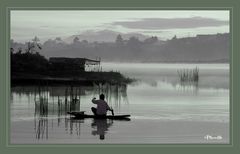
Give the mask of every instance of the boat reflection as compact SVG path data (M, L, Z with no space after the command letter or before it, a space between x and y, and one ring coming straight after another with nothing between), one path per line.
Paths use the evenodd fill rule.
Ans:
M115 120L111 119L92 119L91 126L90 128L88 124L89 123L88 119L83 119L69 118L65 118L65 129L69 134L74 135L80 136L81 139L81 135L83 136L87 134L82 134L86 132L86 130L92 129L91 133L93 136L97 136L99 139L100 140L104 140L106 135L109 131L110 130L109 128L113 126ZM119 121L131 121L129 120L131 119L127 118Z
M101 119L93 119L93 121L91 125L94 130L92 131L92 135L97 136L95 135L99 135L99 139L102 140L106 139L105 138L105 135L110 127L113 125L113 120Z

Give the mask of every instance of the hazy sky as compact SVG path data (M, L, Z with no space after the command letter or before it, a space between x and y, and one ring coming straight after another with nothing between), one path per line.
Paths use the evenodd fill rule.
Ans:
M93 11L87 10L71 11L44 11L46 10L38 11L26 11L22 10L16 11L11 11L11 38L17 41L23 42L31 40L34 36L38 36L42 42L50 38L53 39L57 37L65 38L73 35L80 34L85 31L89 30L91 31L110 30L124 33L135 32L147 35L154 36L164 39L172 38L175 34L179 37L194 36L198 34L207 34L224 33L229 32L229 11L225 10L201 11L163 11L165 10L157 11L125 11L121 10L117 11Z

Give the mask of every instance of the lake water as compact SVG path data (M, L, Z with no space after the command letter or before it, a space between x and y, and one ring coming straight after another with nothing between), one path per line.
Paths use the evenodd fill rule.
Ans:
M137 79L137 81L126 86L122 85L111 85L107 84L90 87L77 87L63 86L47 87L25 86L12 87L10 110L11 110L11 133L10 142L14 144L47 144L51 143L78 144L137 144L145 143L143 144L192 143L229 143L229 64L163 64L133 63L102 63L103 70L108 71L118 71L128 77ZM82 120L73 120L65 113L68 109L86 111L87 114L91 114L90 108L95 105L90 102L93 97L98 97L99 93L104 93L109 104L114 110L115 114L131 114L131 121L103 120L86 119ZM199 81L196 83L181 83L177 71L185 69L193 69L199 67ZM66 103L75 98L80 100L75 107L71 107Z

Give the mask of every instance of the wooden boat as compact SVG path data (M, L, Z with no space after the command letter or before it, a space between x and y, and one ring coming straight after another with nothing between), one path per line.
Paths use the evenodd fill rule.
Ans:
M106 119L121 120L130 120L130 115L112 115L100 116L85 114L84 112L86 111L82 111L80 112L67 112L68 114L73 115L75 119L82 119L87 118L102 119Z

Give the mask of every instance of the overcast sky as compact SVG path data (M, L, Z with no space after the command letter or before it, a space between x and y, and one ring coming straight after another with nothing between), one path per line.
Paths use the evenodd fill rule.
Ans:
M135 32L151 36L157 36L162 39L172 38L175 34L180 37L194 36L198 34L212 34L229 32L229 11L225 10L199 11L176 11L163 11L165 10L157 11L125 11L121 10L117 11L92 11L88 10L70 11L28 11L21 10L17 11L11 11L11 38L19 42L25 42L31 40L34 36L38 36L42 42L44 41L58 37L66 38L72 35L76 35L88 30L92 31L109 30L125 33Z

